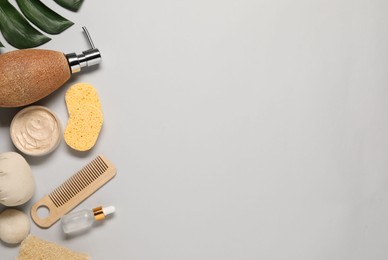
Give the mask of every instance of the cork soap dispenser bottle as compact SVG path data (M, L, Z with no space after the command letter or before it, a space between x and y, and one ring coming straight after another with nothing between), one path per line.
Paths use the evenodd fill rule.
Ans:
M99 64L101 61L101 55L98 49L95 47L87 30L84 26L83 29L92 48L79 55L72 53L66 55L57 51L37 49L16 50L0 55L0 107L18 107L27 105L35 102L45 97L60 87L69 80L72 74L79 72L81 68Z

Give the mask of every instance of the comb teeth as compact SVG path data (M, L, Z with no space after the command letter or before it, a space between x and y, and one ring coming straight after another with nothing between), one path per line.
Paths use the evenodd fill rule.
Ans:
M89 163L79 171L48 195L49 197L57 208L61 207L65 204L80 192L96 180L105 173L108 168L108 166L100 156Z

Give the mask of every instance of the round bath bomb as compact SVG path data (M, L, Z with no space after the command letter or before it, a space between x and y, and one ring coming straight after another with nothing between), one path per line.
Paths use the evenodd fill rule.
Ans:
M14 209L5 209L0 215L0 239L5 242L9 244L15 244L19 243L27 237L29 233L30 229L30 223L28 218L26 214L21 211Z
M30 166L24 158L20 154L13 152L8 152L0 154L0 204L7 206L16 206L21 205L25 203L32 198L35 190L35 183Z

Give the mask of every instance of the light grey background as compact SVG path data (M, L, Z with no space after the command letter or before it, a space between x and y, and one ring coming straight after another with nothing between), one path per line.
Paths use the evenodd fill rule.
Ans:
M64 143L50 156L40 159L29 158L37 184L37 190L32 202L23 208L28 212L30 204L49 192L101 152L118 167L118 176L82 204L77 209L113 204L117 207L117 214L85 235L66 240L57 224L45 231L32 224L31 233L42 238L91 255L93 259L277 259L361 259L388 259L388 246L388 2L384 0L198 0L86 1L78 13L68 12L49 0L45 3L77 24L42 47L66 52L79 52L88 47L80 26L86 25L103 56L103 62L99 68L76 76L59 91L39 103L55 110L65 126L67 120L64 93L72 83L89 82L98 89L105 116L105 123L96 147L89 153L82 155L72 152ZM9 122L18 109L0 109L0 151L14 150L9 137ZM0 259L13 259L18 249L0 244ZM13 49L8 44L2 53Z

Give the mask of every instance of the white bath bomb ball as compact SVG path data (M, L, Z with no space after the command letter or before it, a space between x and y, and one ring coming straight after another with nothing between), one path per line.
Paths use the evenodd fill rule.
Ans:
M20 154L13 152L8 152L0 154L0 204L7 206L16 206L21 205L25 203L32 198L35 190L35 183L30 166L24 158Z
M29 220L27 216L24 212L14 209L5 209L0 215L0 239L5 242L9 244L15 244L19 243L27 237L29 233L30 229L30 224Z

